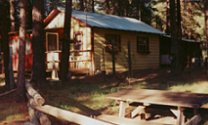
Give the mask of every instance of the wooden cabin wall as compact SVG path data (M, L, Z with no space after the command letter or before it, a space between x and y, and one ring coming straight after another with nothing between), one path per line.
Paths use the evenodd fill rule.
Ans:
M121 45L121 51L116 54L116 71L119 72L123 72L128 70L128 55L127 44L129 40L131 43L131 50L132 66L132 70L147 69L159 68L159 36L147 34L140 34L135 32L120 31L116 30L102 29L95 28L93 29L94 33L94 55L95 67L95 71L106 72L107 74L112 72L112 57L110 53L106 52L105 48L105 44L106 40L105 38L106 34L115 34L120 35ZM149 41L150 53L148 54L141 54L137 52L137 37L138 35L143 36L143 35L147 35L149 37Z
M91 40L91 28L83 24L79 21L73 18L72 19L71 25L71 29L70 40L71 38L70 47L70 54L71 52L70 59L70 69L73 70L77 70L88 69L90 68L92 63L91 54L92 47ZM60 61L61 51L61 44L64 39L63 37L64 31L63 33L63 28L60 28L61 26L59 22L58 21L54 21L51 23L55 23L53 25L55 28L46 30L46 34L49 33L58 33L58 39L59 49L56 51L48 51L47 48L48 48L46 44L46 54L47 58L46 59L48 70L52 70L52 65L53 62L48 61L49 52L51 57L51 53L58 53L59 57L58 58ZM80 39L81 37L81 45L80 50L77 50L75 47L75 36L79 36ZM48 41L48 44L50 44L50 41ZM58 63L56 67L58 68ZM51 25L53 24L49 24ZM59 60L58 62L60 62Z
M159 44L159 36L148 34L137 34L140 36L145 36L149 38L149 52L150 50L149 54L141 54L137 52L137 48L136 41L131 44L133 44L132 47L132 51L133 55L132 60L133 58L132 62L133 66L132 64L133 69L152 69L159 68L160 57L159 53L160 49Z

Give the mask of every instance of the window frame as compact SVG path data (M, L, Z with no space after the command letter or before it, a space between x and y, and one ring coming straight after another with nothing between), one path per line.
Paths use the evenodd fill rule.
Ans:
M120 52L121 52L121 35L117 34L105 34L105 41L106 39L105 43L106 47L105 45L105 51L111 53L112 53L112 40L108 40L110 39L114 39L115 41L114 46L115 44L114 49L114 50L116 54Z
M149 37L145 36L137 36L137 44L136 42L137 46L137 53L144 54L149 54L150 52L150 46L149 41Z
M49 51L52 52L60 51L59 40L59 34L54 32L46 32L46 51L49 52ZM56 37L56 49L54 50L49 50L49 38L48 40L49 36L50 35L55 35Z

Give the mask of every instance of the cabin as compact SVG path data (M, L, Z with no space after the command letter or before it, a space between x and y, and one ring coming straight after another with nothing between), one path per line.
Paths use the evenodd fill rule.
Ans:
M184 53L185 64L184 64L186 68L189 68L195 66L200 66L202 62L202 53L201 42L192 39L188 39L182 38L181 42L180 40L181 45L184 49ZM160 39L160 63L161 67L171 66L171 39L170 35L163 35Z
M103 72L107 74L112 74L113 64L112 66L113 59L112 55L114 55L115 61L115 68L116 72L123 72L128 71L129 63L128 64L130 58L131 62L131 66L132 70L148 69L152 69L159 68L160 62L160 44L160 36L164 33L148 25L143 22L136 19L111 15L102 14L77 11L73 10L71 19L70 50L70 57L69 62L71 71L85 71L90 74L94 74ZM64 10L58 9L54 9L44 21L45 25L46 39L47 70L51 70L58 67L60 61L61 51L61 44L63 40L64 15Z

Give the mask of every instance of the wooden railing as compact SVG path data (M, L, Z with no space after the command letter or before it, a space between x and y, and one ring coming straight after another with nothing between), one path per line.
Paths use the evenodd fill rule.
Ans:
M33 88L31 84L27 83L26 86L28 102L28 108L30 119L30 123L33 125L50 125L52 124L48 116L52 116L57 119L66 121L70 123L74 123L82 125L114 125L111 123L106 122L96 119L86 116L76 113L68 111L55 107L48 105L44 105L45 103L45 99Z

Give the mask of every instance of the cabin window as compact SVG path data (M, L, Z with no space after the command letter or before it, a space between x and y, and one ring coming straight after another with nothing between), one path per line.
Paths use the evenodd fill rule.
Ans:
M105 50L110 53L113 51L112 45L114 45L114 52L117 53L121 51L121 46L120 35L111 34L107 34L106 37L106 46Z
M47 51L58 51L59 49L59 37L58 33L46 33L46 47Z
M149 41L148 37L137 37L137 51L138 53L147 54L149 53Z

